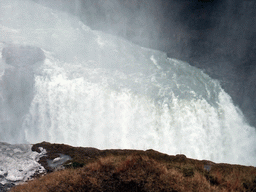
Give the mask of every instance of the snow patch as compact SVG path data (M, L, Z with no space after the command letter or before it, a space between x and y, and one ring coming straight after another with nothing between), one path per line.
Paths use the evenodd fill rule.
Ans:
M42 148L40 153L35 152L31 150L32 145L28 144L17 144L13 145L1 142L0 145L0 154L1 152L0 161L0 183L3 184L9 183L11 182L16 183L23 182L29 179L33 175L37 172L39 173L43 173L45 171L44 167L40 165L37 161L43 156L46 154L46 150Z

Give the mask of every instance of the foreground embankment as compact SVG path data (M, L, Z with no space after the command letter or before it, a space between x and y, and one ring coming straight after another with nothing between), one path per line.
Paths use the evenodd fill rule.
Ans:
M152 150L143 151L141 150L99 150L95 148L90 148L74 147L62 144L54 144L44 142L33 145L32 150L36 151L40 151L40 147L46 149L47 155L41 158L39 162L46 168L47 173L43 175L36 175L35 179L24 184L12 188L11 192L23 192L27 191L31 192L70 191L78 192L81 191L216 191L256 191L256 167L225 164L217 164L210 161L203 160L201 161L188 158L184 155L179 155L173 156L165 154ZM57 161L61 162L61 158L67 160L58 164Z

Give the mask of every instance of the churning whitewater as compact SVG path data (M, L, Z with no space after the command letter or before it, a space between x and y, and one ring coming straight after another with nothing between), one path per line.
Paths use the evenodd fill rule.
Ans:
M0 12L1 16L0 25L0 41L17 44L38 46L44 50L46 57L44 63L39 66L34 67L35 75L35 92L28 114L24 116L23 123L14 131L0 128L0 141L12 143L34 143L44 141L64 143L76 146L88 146L102 149L111 148L153 149L170 154L182 153L191 158L206 159L218 162L237 163L247 165L256 165L256 134L255 129L246 123L240 110L233 105L231 97L221 88L219 82L212 79L201 71L185 62L169 58L163 52L147 49L133 44L123 39L101 32L92 30L75 17L65 13L50 9L26 0L8 0L0 3ZM2 70L8 66L1 60ZM0 44L1 51L5 44Z

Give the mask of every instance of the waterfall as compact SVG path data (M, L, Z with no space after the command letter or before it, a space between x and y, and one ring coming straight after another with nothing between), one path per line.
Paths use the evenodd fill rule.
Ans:
M28 1L17 1L4 2L5 6L0 6L0 11L4 16L0 23L0 32L7 35L0 37L2 41L12 41L16 43L34 45L42 48L46 55L46 60L42 65L34 67L35 75L34 97L29 108L29 112L24 116L22 125L16 129L15 133L9 132L0 136L0 141L14 143L18 141L33 143L44 141L64 143L76 146L96 147L101 149L114 148L154 149L165 153L172 154L182 153L191 158L208 159L217 162L239 163L249 165L256 165L256 137L255 128L249 126L246 122L241 111L232 103L232 99L221 87L218 81L212 79L201 71L185 62L169 58L162 52L144 48L114 36L90 29L76 18L65 13L49 9ZM9 22L4 22L9 17L13 17ZM12 3L11 8L7 6Z

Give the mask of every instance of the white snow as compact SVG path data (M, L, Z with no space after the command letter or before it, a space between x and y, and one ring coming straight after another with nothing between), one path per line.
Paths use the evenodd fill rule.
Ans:
M4 184L9 182L20 183L18 182L23 182L27 180L34 174L37 172L42 173L46 170L37 162L39 158L46 154L46 150L42 149L40 153L34 152L33 153L31 149L32 145L28 144L15 144L13 145L1 142L0 145L0 183Z

